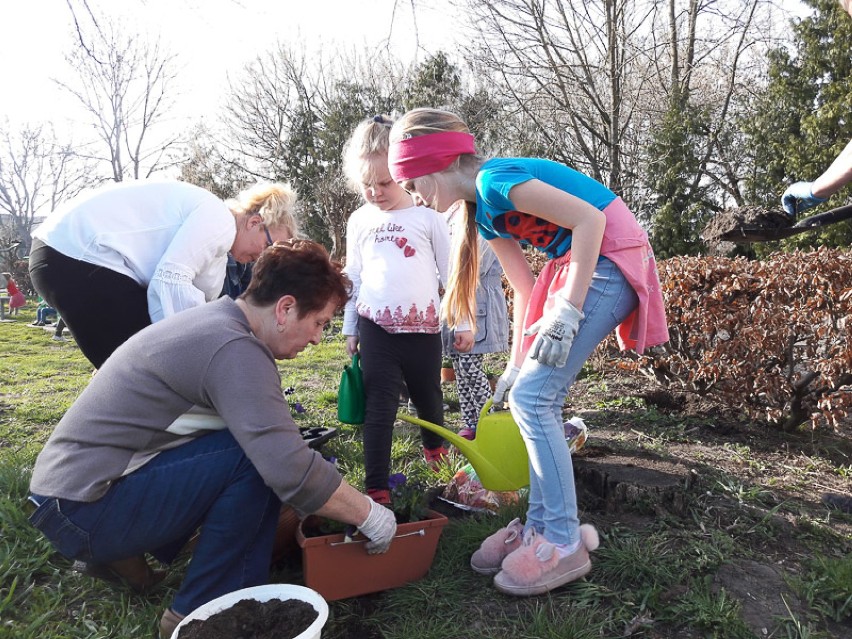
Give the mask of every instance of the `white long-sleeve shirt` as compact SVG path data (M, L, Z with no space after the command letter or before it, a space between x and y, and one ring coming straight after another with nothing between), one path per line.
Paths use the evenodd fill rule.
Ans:
M357 317L361 316L374 322L390 333L440 333L440 308L439 283L447 284L450 239L446 222L438 213L428 207L414 206L399 210L383 211L371 204L366 204L352 213L347 225L345 272L353 283L353 295L345 307L343 335L357 335Z
M134 181L119 183L83 193L58 208L33 232L33 236L63 255L124 274L147 288L149 314L153 322L214 299L220 295L226 272L227 254L236 239L235 218L223 201L203 188L179 181Z

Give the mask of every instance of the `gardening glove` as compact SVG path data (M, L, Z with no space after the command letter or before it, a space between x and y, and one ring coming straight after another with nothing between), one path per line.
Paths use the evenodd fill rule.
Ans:
M553 306L545 312L543 316L525 331L526 336L537 334L530 349L529 356L545 366L560 367L565 366L572 343L584 314L561 295L557 295Z
M499 378L495 386L495 390L492 399L492 405L497 408L502 408L503 404L507 397L509 391L513 385L521 368L510 364Z
M793 183L782 195L782 205L788 216L795 217L797 213L804 211L826 201L827 198L816 197L812 192L813 182L802 182Z
M368 554L379 554L387 551L396 533L397 524L394 514L391 510L377 503L369 498L371 508L367 519L358 527L361 533L370 540L365 544Z

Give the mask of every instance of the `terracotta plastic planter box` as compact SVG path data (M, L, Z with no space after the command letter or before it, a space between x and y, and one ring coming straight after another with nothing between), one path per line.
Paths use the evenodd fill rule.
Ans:
M317 591L327 600L332 601L395 588L424 577L432 564L441 533L448 520L444 515L430 510L426 520L398 525L397 532L389 550L385 554L368 555L365 549L365 540L360 534L352 542L345 542L343 534L307 537L303 533L304 522L298 527L297 541L302 550L304 582L306 586Z

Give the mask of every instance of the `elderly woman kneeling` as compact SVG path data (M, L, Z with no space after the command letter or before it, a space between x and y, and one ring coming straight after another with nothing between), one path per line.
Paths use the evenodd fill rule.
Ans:
M241 588L266 583L279 510L283 501L302 513L316 513L360 527L372 552L386 551L396 530L393 514L346 483L333 466L304 443L283 396L276 359L294 359L308 344L318 344L324 327L347 299L350 282L319 244L299 240L275 244L258 259L249 289L236 301L228 297L179 313L142 330L117 349L61 420L36 461L30 488L36 509L30 519L65 557L86 562L92 574L120 579L138 591L146 591L162 577L148 567L145 552L168 564L200 526L201 532L183 582L160 622L160 635L167 638L182 617L213 598ZM196 405L216 413L222 419L176 419Z

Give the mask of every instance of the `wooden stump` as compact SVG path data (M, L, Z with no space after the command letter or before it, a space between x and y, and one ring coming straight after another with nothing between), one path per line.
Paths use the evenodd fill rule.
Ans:
M688 501L689 489L694 483L695 475L688 467L662 459L609 453L602 449L588 446L575 456L573 461L578 494L582 502L588 506L608 512L618 512L626 509L647 512L671 511L680 514L685 512Z

